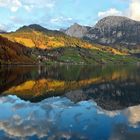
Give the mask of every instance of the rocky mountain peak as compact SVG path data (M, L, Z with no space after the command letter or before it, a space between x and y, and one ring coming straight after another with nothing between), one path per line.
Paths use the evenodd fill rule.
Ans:
M135 45L140 43L140 22L132 20L126 17L116 16L108 16L110 17L106 17L100 20L85 36L98 43L107 45L114 44L118 44L131 45Z
M126 17L118 16L109 16L107 17L106 17L100 20L95 26L96 27L98 27L99 25L99 27L104 25L105 26L119 26L119 25L127 23L127 22L135 24L133 23L137 22Z
M75 23L71 26L74 27L80 27L82 26L77 23Z
M93 42L105 45L122 45L128 47L132 46L131 47L140 45L140 22L138 21L133 20L126 17L120 16L110 16L106 17L97 22L97 23L94 27L90 27L82 26L76 23L66 30L65 33L71 36L82 38L90 41Z
M66 34L72 36L76 37L81 38L87 33L90 27L86 26L82 26L76 23L73 24L73 25L68 28L65 32Z

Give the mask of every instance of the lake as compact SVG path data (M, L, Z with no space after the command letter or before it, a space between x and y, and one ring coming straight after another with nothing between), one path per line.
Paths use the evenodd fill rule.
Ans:
M40 139L43 140L102 140L140 140L140 66L132 65L106 66L84 66L62 65L55 65L53 66L1 66L0 69L0 140L17 140L15 139L36 140Z

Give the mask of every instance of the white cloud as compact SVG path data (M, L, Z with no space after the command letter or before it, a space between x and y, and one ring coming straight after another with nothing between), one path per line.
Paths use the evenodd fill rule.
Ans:
M49 8L53 8L55 4L55 0L41 0L37 1L33 0L0 0L0 7L4 7L9 9L13 12L17 12L20 8L22 8L27 11L29 12L34 8L42 8L44 7Z
M0 30L5 31L6 31L6 26L2 24L0 24Z
M128 120L131 126L136 127L137 127L140 122L140 105L136 106L130 107L124 111L124 113L128 118Z
M45 7L52 8L53 8L55 4L53 3L49 3L45 5L47 6Z
M31 11L33 7L31 6L25 5L24 7L26 11L30 12Z
M114 8L112 8L106 11L102 11L98 13L98 17L101 18L108 16L113 16L122 15L122 12Z
M49 8L53 8L55 5L55 0L37 0L39 1L35 0L37 1L33 0L21 0L22 4L25 6L27 6L25 7L28 11L29 8L44 8L42 7L46 8L44 7ZM28 9L27 7L28 6Z
M62 16L55 18L53 18L49 21L52 23L60 23L72 21L72 18L66 18Z
M129 5L129 10L130 18L134 19L135 20L140 20L140 0L131 0L130 7Z
M12 12L16 12L22 5L20 1L21 0L0 0L0 7L4 7L9 8Z
M118 16L122 16L122 15L130 18L134 20L136 20L140 21L140 0L131 0L129 4L129 5L128 9L123 10L125 11L120 11L114 8L108 9L110 10L98 12L98 17L101 18L108 16L112 16L110 15L115 16L113 15Z
M6 24L0 23L0 30L3 31L8 31L13 27L15 26L8 23ZM1 101L0 100L0 102L1 102Z
M16 12L18 9L18 7L11 7L11 11L14 12Z
M22 17L12 16L11 15L10 20L17 24L21 24L24 23L24 19L23 21Z

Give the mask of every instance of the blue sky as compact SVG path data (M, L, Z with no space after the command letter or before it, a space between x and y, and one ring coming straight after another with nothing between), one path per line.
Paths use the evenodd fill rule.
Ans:
M39 24L50 29L55 29L66 28L71 25L75 23L78 23L84 25L88 25L92 26L100 19L106 16L111 15L115 15L126 16L133 19L138 20L140 20L140 0L0 0L0 29L9 30L14 30L24 25L28 25L34 23Z

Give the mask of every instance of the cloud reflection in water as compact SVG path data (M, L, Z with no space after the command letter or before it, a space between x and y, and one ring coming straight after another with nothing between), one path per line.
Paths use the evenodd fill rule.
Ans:
M140 113L139 106L131 107L124 110L119 111L110 111L104 110L97 106L97 104L91 100L87 101L83 101L75 104L68 99L59 97L50 98L46 99L41 102L37 103L33 103L27 102L21 100L15 96L9 96L5 97L1 97L0 100L0 114L0 129L1 129L0 133L2 139L6 138L7 139L16 139L20 138L27 139L46 139L46 138L51 140L64 138L65 139L100 139L112 139L115 137L119 137L123 131L124 127L126 132L125 138L126 139L130 134L137 137L137 131L140 130L139 121L140 123Z

